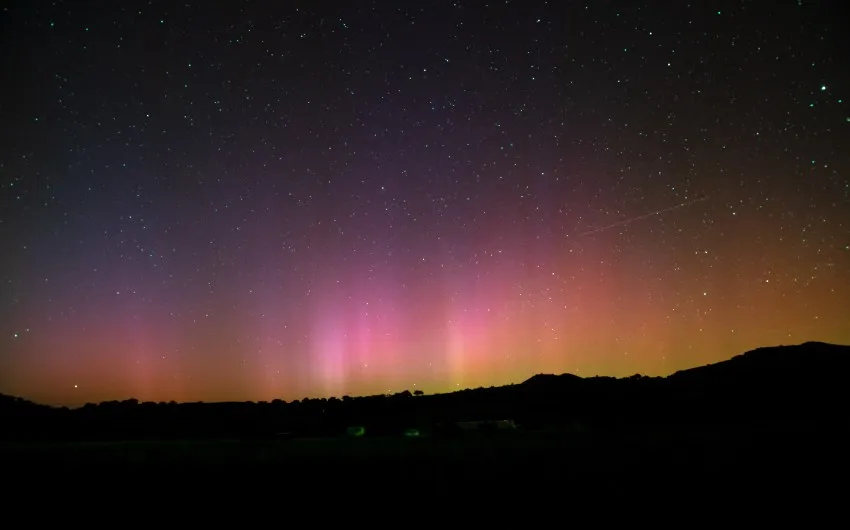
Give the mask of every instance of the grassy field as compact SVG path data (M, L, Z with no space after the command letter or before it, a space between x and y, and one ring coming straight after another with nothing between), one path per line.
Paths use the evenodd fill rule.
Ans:
M89 518L98 513L110 525L116 512L126 514L116 523L123 527L142 514L173 522L176 514L197 525L197 518L214 519L223 511L255 516L260 521L240 526L252 526L283 517L319 522L341 517L395 523L399 518L429 516L450 520L460 514L482 523L486 519L504 526L503 516L544 525L554 516L561 522L590 516L596 522L612 517L646 517L620 508L637 505L663 518L676 509L698 517L721 510L734 513L778 514L777 510L806 507L810 523L844 505L842 484L848 469L845 455L847 434L827 434L800 428L746 429L716 426L709 429L646 430L604 433L541 431L449 438L353 438L270 440L149 441L7 444L0 446L4 505L28 514L38 513L30 507L69 505Z
M41 477L60 482L80 477L115 484L153 480L199 487L209 486L211 477L230 477L257 482L281 480L307 488L347 487L376 488L388 487L490 490L550 488L591 490L610 493L637 488L655 488L660 492L674 493L682 488L710 488L720 485L727 490L801 487L801 480L839 480L843 443L840 438L819 436L803 429L750 430L714 427L710 429L666 431L656 430L581 434L555 431L511 432L452 438L347 438L272 440L152 441L5 444L0 452L0 461L6 477Z

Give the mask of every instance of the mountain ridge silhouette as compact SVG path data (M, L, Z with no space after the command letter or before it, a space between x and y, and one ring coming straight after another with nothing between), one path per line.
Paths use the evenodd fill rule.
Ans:
M808 341L798 345L757 348L713 364L678 371L667 376L583 377L572 374L537 374L517 385L462 390L444 394L414 395L407 391L391 395L263 402L180 403L141 403L137 400L109 401L73 409L40 405L21 398L0 395L1 438L20 438L123 439L177 437L270 436L282 431L307 436L338 436L352 425L362 425L373 435L397 434L414 427L424 432L437 432L454 422L509 419L524 427L535 429L581 424L598 429L617 429L626 426L715 422L818 421L828 424L846 411L847 395L844 382L850 370L850 346Z
M743 375L758 377L782 375L780 376L818 375L825 378L837 375L836 369L846 370L850 374L850 346L816 341L808 341L800 344L788 345L764 346L735 355L728 359L677 371L665 376L646 376L639 374L622 377L599 375L585 377L567 372L558 374L538 373L519 383L490 388L530 387L554 389L590 380L624 381L639 378L694 382L703 381L711 377L730 377L737 371L739 377ZM0 392L0 409L11 406L47 408L67 408L38 403L25 398ZM220 402L201 402L208 404L225 404L256 403L252 401L224 401ZM433 395L449 395L476 389L465 389ZM358 396L351 399L365 399L383 396ZM814 359L820 363L817 367L810 364ZM828 369L817 368L828 364L833 365ZM309 400L325 400L329 398L305 398ZM179 404L193 404L197 402L177 403ZM113 403L113 400L101 403Z

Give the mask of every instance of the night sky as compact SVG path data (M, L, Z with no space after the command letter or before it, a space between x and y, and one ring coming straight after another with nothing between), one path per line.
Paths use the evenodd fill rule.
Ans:
M850 44L841 3L804 0L753 2L354 2L343 8L320 2L109 2L25 0L7 3L0 13L2 60L0 95L0 391L45 403L71 405L130 397L155 401L286 400L422 389L427 393L520 382L536 373L592 375L658 375L721 360L755 347L809 341L850 343Z

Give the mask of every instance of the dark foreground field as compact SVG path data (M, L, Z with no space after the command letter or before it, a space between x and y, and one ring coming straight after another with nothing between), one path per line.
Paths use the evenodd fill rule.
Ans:
M799 425L787 426L718 426L683 429L630 429L617 432L521 431L442 438L337 438L321 439L110 442L6 444L0 457L6 480L19 485L34 484L42 491L81 492L93 496L110 491L139 491L185 495L213 491L226 494L263 496L271 492L293 499L369 498L376 500L403 497L422 499L450 496L492 501L499 499L521 502L552 498L566 499L639 497L665 503L682 497L696 499L818 498L824 503L841 491L846 475L846 432Z

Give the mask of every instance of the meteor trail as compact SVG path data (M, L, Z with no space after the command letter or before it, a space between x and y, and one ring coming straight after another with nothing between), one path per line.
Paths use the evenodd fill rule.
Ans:
M622 220L617 222L580 233L575 235L575 237L579 237L593 234L613 228L658 215L694 204L706 200L708 197L702 197L694 200L684 202L670 207L654 211L638 216Z

